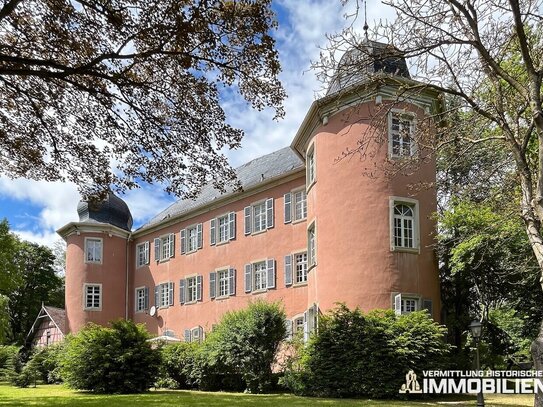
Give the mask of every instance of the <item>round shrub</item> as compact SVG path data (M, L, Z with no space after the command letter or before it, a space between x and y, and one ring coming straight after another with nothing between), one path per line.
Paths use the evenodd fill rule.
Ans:
M445 328L434 322L425 311L396 316L393 311L385 310L363 314L359 309L349 310L345 305L341 305L328 315L320 318L318 334L313 335L306 347L300 347L293 357L289 358L282 383L297 394L328 397L353 397L362 396L375 398L398 397L398 391L405 380L405 374L412 369L418 374L425 370L435 370L443 367L449 352L449 347L444 340Z
M111 323L111 328L102 327L97 325L89 325L73 336L68 337L65 351L62 361L62 377L69 387L76 389L85 390L101 393L136 393L146 391L154 384L158 374L161 361L160 351L152 348L148 341L149 335L144 326L130 321L120 320Z

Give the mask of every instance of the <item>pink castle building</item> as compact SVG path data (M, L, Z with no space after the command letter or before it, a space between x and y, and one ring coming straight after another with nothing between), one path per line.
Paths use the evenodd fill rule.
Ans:
M440 295L436 256L433 249L436 224L431 215L436 211L435 162L427 153L417 134L434 128L430 116L440 110L438 95L424 89L399 101L395 96L402 85L417 83L410 79L405 60L392 48L373 41L362 44L371 57L363 74L337 74L326 96L312 104L290 146L246 163L236 170L243 191L222 194L210 187L204 189L196 200L179 200L137 230L132 230L132 217L126 204L113 194L96 206L81 201L78 206L79 220L66 225L57 232L67 241L66 284L66 332L76 332L89 322L106 325L111 319L126 318L145 324L151 333L189 341L200 340L227 311L243 308L252 300L281 301L284 305L290 330L310 333L316 326L318 315L331 309L339 302L367 311L379 308L405 313L426 308L437 321L440 315ZM407 175L388 176L382 168L418 162ZM365 157L338 160L346 150L359 148L365 139ZM354 49L347 53L344 60L355 57L359 51ZM374 176L366 176L370 167Z

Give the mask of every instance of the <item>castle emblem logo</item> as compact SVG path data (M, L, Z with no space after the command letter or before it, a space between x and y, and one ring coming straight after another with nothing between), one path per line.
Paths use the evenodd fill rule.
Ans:
M418 393L422 393L422 391L420 385L417 380L417 376L412 369L406 375L406 383L402 385L400 391L399 389L399 393L405 394L406 393L414 394Z

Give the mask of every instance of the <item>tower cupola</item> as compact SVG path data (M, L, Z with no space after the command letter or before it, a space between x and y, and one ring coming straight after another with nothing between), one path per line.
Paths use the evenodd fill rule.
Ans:
M89 201L80 201L77 207L80 222L94 221L100 223L105 223L113 225L125 230L130 231L133 224L133 219L127 204L120 198L116 196L113 192L109 191L105 199L97 202Z

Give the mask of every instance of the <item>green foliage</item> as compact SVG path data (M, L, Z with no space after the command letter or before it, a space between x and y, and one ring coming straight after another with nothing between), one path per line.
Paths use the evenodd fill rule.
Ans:
M128 321L120 320L112 323L110 328L90 324L77 334L67 338L66 348L62 362L62 377L69 386L76 389L92 391L98 393L136 393L148 390L154 383L158 374L161 359L159 350L153 349L148 341L149 335L144 326Z
M443 368L450 349L444 341L445 328L437 324L424 312L415 312L397 317L392 311L375 311L365 315L358 309L350 310L344 305L339 305L336 309L319 320L319 331L310 340L305 348L299 349L300 353L294 355L287 365L283 383L296 393L322 397L350 397L363 396L379 398L388 397L396 397L408 371L412 369L419 374L422 370Z
M32 363L36 368L40 380L44 383L51 384L62 382L61 373L61 363L63 355L65 351L65 343L62 342L38 349L34 353L28 363Z
M0 345L6 342L10 332L9 313L9 299L7 296L0 294Z
M3 381L9 380L13 373L14 373L17 362L18 361L19 347L15 346L4 346L0 345L0 382Z
M157 383L157 387L173 388L178 389L185 389L197 387L194 381L195 372L198 362L198 353L201 346L199 343L186 343L181 343L169 344L162 347L162 370L160 379Z
M285 314L280 303L267 303L263 301L257 301L249 304L248 308L227 313L209 337L204 344L204 366L212 368L218 368L218 371L237 373L242 376L249 392L263 392L270 388L273 382L272 367L276 357L279 346L286 334L285 321Z
M41 307L42 302L55 307L64 307L64 300L63 281L55 272L55 257L48 247L20 240L17 236L10 232L8 222L4 219L0 224L0 263L2 267L0 274L0 343L13 342L22 345ZM9 307L5 300L5 296L9 297ZM5 315L7 309L10 315ZM5 325L9 320L9 326Z

